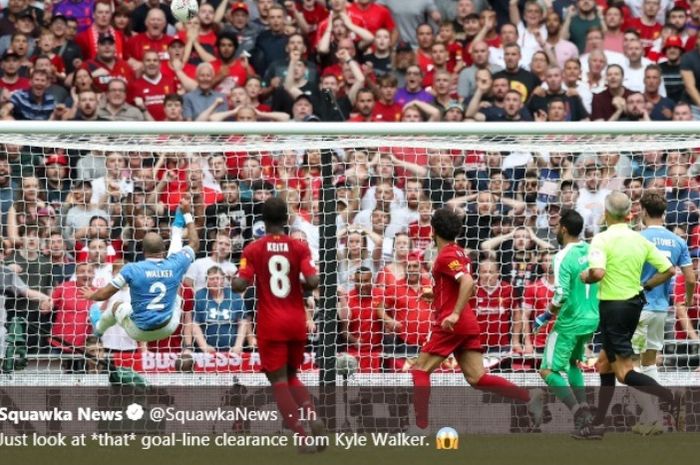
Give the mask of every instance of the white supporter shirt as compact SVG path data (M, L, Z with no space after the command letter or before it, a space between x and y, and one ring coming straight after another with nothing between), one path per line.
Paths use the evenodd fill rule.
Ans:
M596 234L600 231L600 220L604 214L605 210L605 198L611 191L607 189L600 189L594 193L585 188L579 189L579 196L576 203L576 211L581 214L584 220L584 225L585 229L589 230Z
M376 205L376 186L370 186L367 190L361 200L360 209L363 210L373 210ZM404 192L400 189L394 186L393 188L394 196L394 201L392 202L392 206L401 207L405 202L405 197Z
M623 66L624 72L624 79L623 83L624 87L632 91L640 92L644 92L644 78L645 68L653 62L645 57L642 57L641 66L637 69L630 68L627 59ZM662 97L666 97L665 83L662 76L660 86L658 92Z
M106 179L104 176L91 180L92 188L92 192L91 203L95 205L99 204L103 197L107 192ZM120 195L123 197L129 194L133 193L134 185L130 178L122 178L118 180L119 184Z
M221 262L214 261L211 257L208 256L203 258L197 259L191 264L185 276L193 281L194 292L196 292L206 286L207 271L214 266L220 267L227 276L234 276L237 272L237 268L235 264L228 260Z

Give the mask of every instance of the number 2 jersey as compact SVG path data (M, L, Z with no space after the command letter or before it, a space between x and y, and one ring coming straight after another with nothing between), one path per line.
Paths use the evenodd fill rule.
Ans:
M247 245L243 250L238 276L252 284L255 277L255 284L257 303L256 334L259 339L278 341L294 340L301 341L306 340L306 313L300 274L309 277L317 274L308 245L304 242L285 235L267 235Z
M125 265L110 283L115 287L121 290L125 285L129 285L133 312L131 316L132 321L142 330L149 330L160 327L170 320L175 305L178 300L178 293L181 282L190 265L195 260L195 253L191 247L186 246L181 250L164 259L150 259Z
M471 262L461 247L454 243L450 243L441 250L436 258L432 268L434 283L433 293L434 297L434 331L439 329L443 320L453 312L458 299L461 276L471 276ZM478 335L480 331L476 316L467 302L454 329L454 334L471 335Z

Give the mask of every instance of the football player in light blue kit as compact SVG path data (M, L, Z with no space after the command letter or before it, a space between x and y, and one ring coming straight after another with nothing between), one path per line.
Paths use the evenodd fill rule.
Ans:
M696 279L686 241L664 227L664 219L667 203L664 197L656 192L648 191L641 197L642 219L647 228L640 233L652 243L670 260L673 265L681 268L685 281L686 306L692 305ZM669 310L669 300L673 287L673 278L663 284L649 290L645 288L646 303L641 314L638 326L632 339L632 345L635 352L640 355L641 372L659 381L656 363L657 352L663 349L665 321ZM635 390L630 390L643 410L640 420L632 429L635 433L645 435L661 434L664 430L652 397ZM643 284L657 272L648 262L644 267L641 279Z
M103 312L95 305L91 308L90 317L96 335L101 336L107 329L115 324L122 326L128 335L136 341L145 342L163 339L171 335L180 324L181 310L181 301L178 294L183 277L193 261L199 248L199 239L192 215L190 201L183 198L178 209L172 227L171 244L167 259L164 242L160 235L152 232L147 234L142 241L145 260L125 265L109 284L93 292L90 288L83 289L84 298L95 301L105 301L125 286L130 288L131 303L117 301L114 305ZM182 248L183 226L186 226L190 244Z

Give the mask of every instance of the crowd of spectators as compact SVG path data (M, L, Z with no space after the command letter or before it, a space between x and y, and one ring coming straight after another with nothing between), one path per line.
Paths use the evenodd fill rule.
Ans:
M692 120L700 117L700 0L543 0L287 0L206 1L201 4L198 16L186 24L176 23L166 1L55 0L36 5L28 0L8 0L0 18L0 118L23 120L132 121L391 121L586 121ZM531 335L531 322L551 296L558 215L563 208L574 208L584 216L586 239L600 230L605 195L623 189L633 200L636 219L643 190L662 191L668 200L667 224L688 241L696 269L700 270L700 165L693 150L548 151L536 152L410 148L389 145L332 151L332 170L338 205L338 306L342 348L387 366L386 357L413 357L429 333L430 303L425 299L432 249L430 219L433 210L447 204L463 212L465 228L460 242L472 255L477 285L474 301L488 351L532 354L542 349L545 333ZM271 195L282 195L290 206L290 232L308 243L319 260L323 152L315 149L260 150L199 154L48 149L4 144L0 153L0 201L3 247L0 281L7 300L0 308L0 342L8 315L28 317L29 347L47 350L45 335L50 333L52 351L91 342L87 303L76 292L81 284L105 285L122 264L143 258L140 238L153 229L167 237L172 214L182 195L192 195L208 247L190 269L182 291L187 312L175 336L141 349L240 353L255 347L254 296L234 294L229 287L244 245L264 232L258 206ZM675 306L669 337L698 340L698 309ZM137 345L115 326L100 342L105 349L120 351L137 350ZM315 296L307 295L307 305L315 306Z

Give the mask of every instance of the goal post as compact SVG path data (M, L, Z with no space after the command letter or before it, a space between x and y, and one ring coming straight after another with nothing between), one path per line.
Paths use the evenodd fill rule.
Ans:
M588 237L600 230L600 191L619 189L638 195L647 188L663 192L674 211L668 223L677 228L699 258L700 122L608 123L368 123L263 123L1 122L0 145L9 160L13 198L3 198L3 234L8 265L48 296L61 282L51 261L50 234L57 228L75 260L94 260L90 250L91 232L74 236L82 223L67 221L64 201L72 181L101 179L99 203L111 228L119 228L120 234L108 232L107 251L110 266L140 256L136 242L141 222L153 222L152 229L164 230L180 195L199 182L206 192L200 228L210 254L221 229L230 237L231 256L260 233L255 193L267 189L285 195L299 223L291 229L312 244L322 277L316 312L317 333L308 345L316 360L305 360L305 376L328 386L335 385L337 353L350 354L359 364L355 382L407 383L406 372L427 332L423 304L412 301L415 308L394 308L398 299L387 295L386 266L404 280L407 255L402 255L399 272L391 266L396 260L397 235L409 237L409 250L420 255L422 279L429 279L429 265L435 253L421 224L418 202L435 209L445 204L457 205L465 215L465 234L460 243L470 251L477 270L481 262L497 262L497 289L508 285L512 294L490 301L488 295L481 296L487 363L491 370L502 370L514 379L537 383L536 367L542 351L529 325L546 297L546 250L556 251L553 210L569 207L585 210ZM7 351L3 344L19 339L29 345L27 376L55 380L65 375L66 368L45 361L81 358L39 340L57 330L58 310L41 311L37 305L11 298L3 311L0 359L19 351ZM697 308L669 313L668 344L664 352L664 376L679 384L692 382L692 372L698 365L698 314ZM191 336L193 372L235 374L261 380L252 350L212 349L213 320L203 313L199 333ZM135 366L150 379L189 383L194 379L174 374L185 361L148 350ZM234 218L207 208L225 200L220 183L235 176L241 201L246 200L244 233L217 222ZM347 302L359 268L369 267L374 286L372 296L352 295L359 301L380 302L383 317L364 326L363 318L378 318L375 310L354 315ZM58 197L50 197L46 169L51 162L66 167L65 186L52 186ZM358 227L364 244L381 239L355 258L348 258L348 237ZM587 196L589 204L562 198L562 182ZM17 335L15 316L27 317L26 338L7 337L9 327ZM123 170L110 171L104 161L109 153L120 153ZM228 174L220 178L210 160L214 154L223 156ZM391 201L373 198L381 182L392 187ZM447 384L460 382L453 365L441 368ZM371 216L378 202L389 202L384 220ZM405 203L412 183L420 186L418 197L410 207ZM596 187L586 186L588 169L600 170ZM517 231L525 231L526 250L519 256ZM121 358L131 345L125 344L106 348ZM154 191L170 170L183 177L168 182ZM206 286L206 270L192 279L194 286ZM43 242L39 250L28 253L34 235ZM75 343L85 345L87 328L83 327ZM247 159L255 159L255 180L250 175ZM72 335L63 322L58 340ZM464 187L456 187L455 169L463 176ZM22 184L26 178L37 178L38 187ZM35 273L51 269L49 279L43 280ZM47 265L40 267L35 253L45 256ZM284 157L294 166L278 169ZM320 155L318 161L309 161L311 151ZM376 221L388 221L381 231Z

